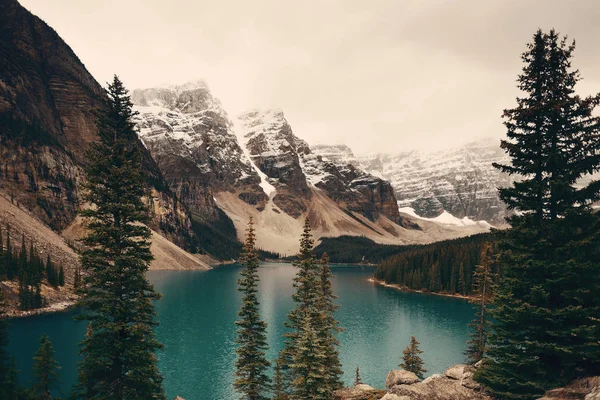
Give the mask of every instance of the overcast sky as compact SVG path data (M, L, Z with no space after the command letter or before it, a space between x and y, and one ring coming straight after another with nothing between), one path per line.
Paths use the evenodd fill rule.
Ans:
M204 79L232 117L250 108L274 107L283 109L296 134L311 143L348 144L358 154L373 152L397 152L415 148L436 150L484 137L504 135L501 116L503 109L515 105L515 80L521 68L520 55L538 26L546 31L553 27L578 41L573 64L583 75L578 92L585 95L600 91L600 1L586 0L301 0L20 0L23 5L51 25L72 48L96 79L104 85L116 72L130 89Z

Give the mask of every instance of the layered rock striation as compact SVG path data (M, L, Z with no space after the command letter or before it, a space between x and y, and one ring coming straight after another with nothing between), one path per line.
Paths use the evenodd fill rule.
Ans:
M62 230L72 223L80 206L81 187L84 180L83 167L87 163L86 152L90 144L98 139L95 111L105 99L104 91L70 48L51 27L25 9L15 0L0 0L0 190L16 202L23 205L55 230ZM170 225L170 230L162 232L175 242L183 245L191 234L189 220L184 209L180 208L163 181L161 172L151 156L140 143L145 169L148 173L148 201L158 213L153 214L152 228L160 230L161 223Z

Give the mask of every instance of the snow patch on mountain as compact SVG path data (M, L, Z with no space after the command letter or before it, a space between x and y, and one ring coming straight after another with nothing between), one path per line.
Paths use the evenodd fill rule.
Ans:
M276 189L269 181L269 179L265 173L261 171L257 165L253 161L248 149L247 144L248 140L242 132L244 132L244 128L241 125L239 120L235 120L234 127L238 141L241 147L243 152L249 163L259 176L261 181L259 185L268 197L271 199L276 195ZM272 205L271 201L269 204Z
M331 178L332 174L326 171L323 167L322 160L318 159L315 155L311 154L307 154L299 157L300 165L302 170L306 176L307 182L310 186L314 187L318 187L318 185Z
M448 212L444 210L439 216L432 218L428 218L419 216L412 207L399 207L399 212L407 214L415 218L422 220L434 222L444 225L461 226L474 226L476 225L487 228L491 228L493 226L484 220L476 221L473 220L468 217L464 217L461 219L454 216Z

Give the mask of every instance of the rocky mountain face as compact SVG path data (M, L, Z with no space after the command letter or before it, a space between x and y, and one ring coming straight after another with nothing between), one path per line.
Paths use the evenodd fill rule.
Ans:
M281 110L256 110L245 113L232 121L218 100L214 98L203 82L193 82L186 85L135 90L132 96L138 116L139 136L161 169L170 187L191 211L193 215L207 223L223 225L229 223L219 211L223 209L236 226L239 237L243 231L243 223L251 215L257 217L257 223L271 233L281 229L287 235L299 233L301 216L310 216L316 229L321 228L324 235L340 229L341 223L339 216L323 215L323 210L314 204L324 201L333 203L336 210L355 222L351 224L364 225L360 218L376 223L383 217L392 224L407 229L420 229L417 225L400 215L391 185L384 180L367 173L356 166L327 160L312 151L306 142L295 135ZM383 230L394 236L399 234L392 226L386 226ZM264 242L266 247L275 251L282 250L278 245ZM270 241L280 240L282 236L278 235Z
M307 143L294 135L282 112L277 110L268 110L264 111L254 111L243 114L237 119L240 136L240 140L252 162L266 178L269 184L275 184L277 191L272 201L287 214L296 218L307 210L305 200L310 199L311 193L306 176L301 165L301 160L303 156L310 153ZM268 187L265 193L269 193Z
M327 192L331 198L350 211L359 213L372 221L376 221L382 214L399 225L411 229L419 229L419 226L402 217L399 213L397 204L391 184L387 181L377 177L350 163L331 161L317 154L311 153L304 158L306 169L309 173L309 178L315 186Z
M194 82L186 85L163 88L155 88L133 91L132 99L139 114L138 118L139 136L156 161L169 186L189 209L196 218L212 222L223 219L213 198L213 192L224 191L239 191L239 197L253 205L263 205L267 198L258 185L260 181L259 176L246 161L232 129L232 123L218 100L214 99L204 82Z
M56 230L63 230L73 221L80 205L80 193L88 145L97 139L94 111L104 102L104 92L70 48L51 27L25 9L15 0L0 0L0 191L33 212L36 216ZM148 183L148 201L154 210L153 227L159 229L160 221L169 221L171 230L162 232L181 245L192 235L185 210L178 205L163 181L162 175L152 157L140 144L144 157L145 170L149 172Z
M493 162L506 162L507 158L496 139L475 142L455 149L428 154L415 151L392 154L377 154L365 157L356 157L347 146L315 146L312 151L321 155L325 158L339 162L348 162L391 182L399 207L411 207L420 217L431 218L438 217L445 211L460 219L466 217L472 220L484 220L494 224L502 224L506 215L506 209L498 197L497 187L510 185L511 179L491 166Z
M264 173L270 184L274 184L277 192L273 201L288 214L296 218L307 209L304 200L311 200L311 186L322 190L344 210L358 213L374 222L382 215L397 223L403 222L398 212L392 188L388 182L369 174L353 165L329 161L313 153L306 142L294 135L291 127L280 110L250 111L239 117L239 128L241 136L252 162Z

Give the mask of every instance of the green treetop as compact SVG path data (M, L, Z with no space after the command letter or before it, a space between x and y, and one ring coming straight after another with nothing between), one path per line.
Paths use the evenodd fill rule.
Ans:
M246 238L241 257L241 261L244 267L241 273L241 277L238 281L238 290L243 294L241 307L238 313L239 320L235 322L238 327L236 343L238 346L236 350L237 358L234 386L237 391L242 394L241 400L259 400L268 399L267 394L270 390L270 379L266 374L270 364L265 354L268 348L266 333L267 324L260 317L260 304L257 296L259 279L258 275L259 259L256 247L256 239L251 218L246 233Z

